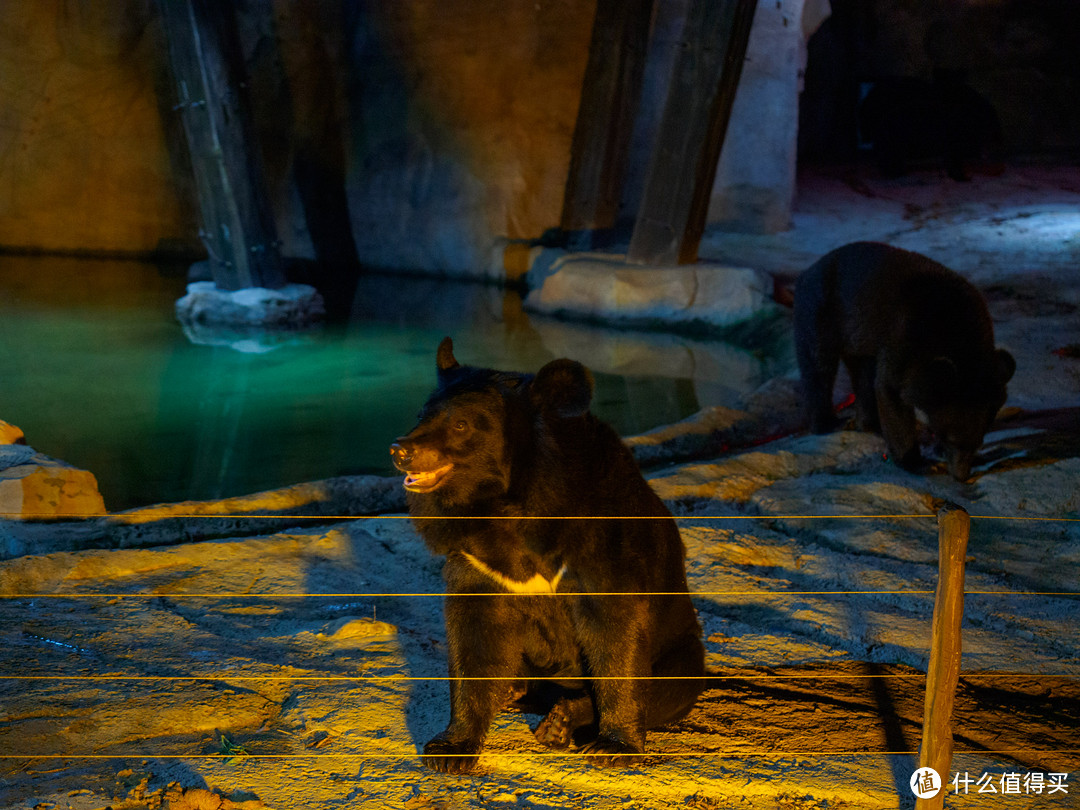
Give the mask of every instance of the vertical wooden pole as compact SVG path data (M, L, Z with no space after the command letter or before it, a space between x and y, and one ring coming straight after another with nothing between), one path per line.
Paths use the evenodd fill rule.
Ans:
M916 800L916 810L941 810L950 774L953 743L951 724L955 694L960 670L962 646L961 631L964 597L965 561L971 519L966 510L949 503L938 512L939 538L939 572L933 617L931 644L924 709L923 730L919 761L920 768L931 767L937 771L943 783L940 792L932 798Z
M654 0L598 0L573 142L560 225L560 229L572 250L592 247L593 232L615 227L635 118L641 91Z
M202 238L208 250L215 285L226 290L254 287L283 287L285 279L277 237L246 97L246 86L233 4L216 0L158 0L178 97L176 108L181 112L199 199Z
M627 257L628 261L644 264L692 263L696 260L718 161L740 77L757 0L692 0L684 30L684 41L671 78L665 107Z

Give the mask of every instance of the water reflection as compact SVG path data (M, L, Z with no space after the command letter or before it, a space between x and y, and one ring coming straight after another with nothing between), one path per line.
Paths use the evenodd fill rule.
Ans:
M434 379L434 351L441 337L451 334L461 362L532 371L555 357L571 356L591 367L597 378L594 410L626 436L682 418L707 405L735 405L739 397L790 366L790 350L783 342L765 352L661 333L637 333L568 323L524 314L518 294L478 284L376 276L361 279L348 321L256 353L190 342L173 316L172 304L184 292L183 274L136 263L0 257L0 417L23 428L31 446L95 473L107 506L113 510L156 502L224 497L338 475L366 472L391 475L386 449L390 439L408 430Z

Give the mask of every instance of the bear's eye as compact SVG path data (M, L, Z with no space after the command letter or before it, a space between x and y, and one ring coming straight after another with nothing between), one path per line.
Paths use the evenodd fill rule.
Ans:
M460 432L466 430L468 426L467 421L458 419L453 425L453 429Z

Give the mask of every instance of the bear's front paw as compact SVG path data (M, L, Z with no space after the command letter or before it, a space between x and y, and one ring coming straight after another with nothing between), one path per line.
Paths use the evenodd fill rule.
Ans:
M475 767L482 744L478 742L462 741L456 741L448 737L447 732L443 732L426 743L423 750L422 762L426 766L437 771L447 773L463 773L471 770Z
M603 767L624 767L640 764L644 758L644 750L643 746L632 743L615 734L606 733L600 735L595 741L584 747L583 751L589 763Z

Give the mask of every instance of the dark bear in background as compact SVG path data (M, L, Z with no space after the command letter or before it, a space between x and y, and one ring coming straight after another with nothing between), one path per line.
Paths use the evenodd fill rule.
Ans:
M912 162L922 159L944 159L946 173L954 180L969 181L971 170L986 174L1000 174L1004 168L1002 163L1003 141L999 119L992 105L965 82L962 71L937 70L933 82L913 77L891 77L877 81L860 104L858 113L862 139L872 144L873 154L880 170L887 178L904 175Z
M861 430L881 433L894 460L905 469L916 470L922 461L917 440L915 408L922 411L945 450L950 474L961 482L969 477L974 457L1006 396L1006 385L1016 367L1011 354L995 347L992 323L981 294L961 276L925 256L878 243L862 242L845 245L827 254L799 276L795 287L794 320L796 351L811 430L826 434L837 426L831 398L839 360L843 360L850 374L856 399L857 424Z
M586 367L567 359L554 360L532 375L459 365L448 337L437 351L437 388L422 409L417 426L390 448L395 467L404 472L410 515L431 552L445 556L446 618L450 680L450 724L424 746L423 762L436 770L458 772L473 768L495 714L511 704L546 715L535 732L538 741L557 749L579 742L595 765L631 764L645 751L646 730L678 720L689 711L704 685L704 654L699 623L687 591L683 543L671 514L645 481L632 457L615 432L589 412L593 381ZM645 680L652 676L678 676L670 680Z

